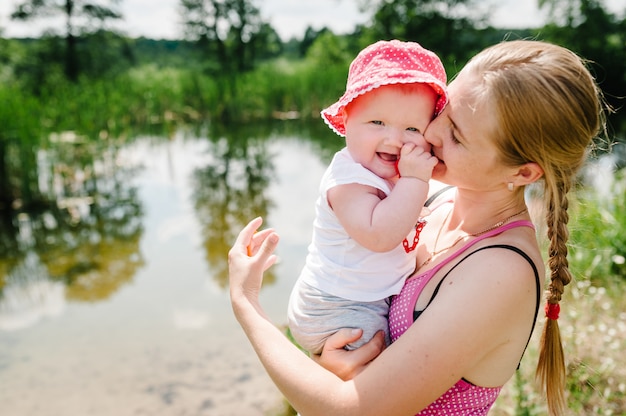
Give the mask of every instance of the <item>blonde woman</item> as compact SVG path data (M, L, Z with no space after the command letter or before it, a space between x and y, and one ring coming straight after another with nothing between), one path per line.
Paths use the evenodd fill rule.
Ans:
M278 235L270 229L253 234L261 226L261 219L255 219L242 230L229 255L231 303L236 316L272 379L301 415L486 415L503 387L516 370L532 333L538 311L546 316L537 372L546 391L550 415L561 415L565 413L564 389L565 371L557 321L560 297L571 278L567 260L568 194L589 147L603 123L601 92L580 58L565 48L538 41L511 41L492 46L475 56L449 85L449 104L426 130L425 137L438 161L431 178L455 187L442 195L439 203L428 218L428 232L423 233L417 253L417 270L391 304L390 325L393 343L385 349L381 336L355 351L345 351L340 346L359 336L359 331L345 330L328 340L317 364L298 351L265 316L258 297L263 271L273 264ZM525 202L524 187L536 182L543 183L549 244L546 270ZM545 306L540 306L546 271L550 278Z

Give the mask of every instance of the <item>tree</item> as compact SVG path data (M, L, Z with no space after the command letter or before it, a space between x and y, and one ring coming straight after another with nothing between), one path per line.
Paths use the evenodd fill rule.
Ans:
M222 74L242 72L253 68L257 49L265 47L256 40L268 39L268 25L263 23L260 17L259 9L254 5L252 0L181 0L181 14L185 31L185 36L190 40L195 41L204 54L209 60L213 59L217 66L216 71Z
M374 11L373 20L368 41L372 42L381 39L396 39L419 42L423 46L436 52L444 62L464 61L482 47L471 34L476 32L476 26L485 26L486 17L475 0L362 0L360 3L363 10L370 9Z
M64 36L65 42L64 70L66 77L72 81L76 81L80 72L79 61L77 55L77 37L89 31L95 26L99 29L103 27L105 22L111 19L118 19L123 16L113 8L120 0L108 0L111 6L102 5L103 1L73 0L28 0L19 4L11 16L12 19L26 21L42 17L51 17L59 15L65 15L65 32ZM77 23L76 19L82 19L83 25Z
M548 40L565 46L587 59L608 102L613 108L618 109L624 106L624 92L626 88L626 33L624 29L625 20L619 21L616 16L606 11L600 0L539 0L539 7L548 8L550 21L541 32L542 36ZM614 121L619 124L618 117L624 122L624 114L617 114Z
M280 55L283 51L283 45L279 35L269 23L262 23L258 31L250 39L251 48L253 52L251 56L252 61L269 59Z
M204 57L205 72L211 75L215 83L217 94L216 100L224 104L213 116L227 122L234 111L229 107L230 99L237 87L237 75L253 69L258 58L275 56L281 49L280 39L270 25L262 21L258 8L253 4L253 0L181 0L181 15L185 29L185 37L196 44Z
M305 31L302 41L300 42L299 49L300 56L302 57L306 56L308 50L314 43L318 38L330 31L326 26L319 30L316 30L310 26L308 26Z

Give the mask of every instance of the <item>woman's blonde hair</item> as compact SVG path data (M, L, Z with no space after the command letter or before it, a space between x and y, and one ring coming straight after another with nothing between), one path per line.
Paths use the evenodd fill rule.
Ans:
M568 226L568 193L576 179L578 171L586 159L588 150L604 124L604 102L600 91L584 60L566 48L540 41L520 40L500 43L485 50L473 58L464 70L473 73L478 83L476 90L495 112L497 131L493 132L503 163L509 166L518 166L535 161L543 170L545 215L549 245L548 260L550 283L547 289L546 320L541 341L537 375L546 393L550 415L562 415L565 407L565 388L566 374L559 328L556 313L564 288L571 280L567 257Z

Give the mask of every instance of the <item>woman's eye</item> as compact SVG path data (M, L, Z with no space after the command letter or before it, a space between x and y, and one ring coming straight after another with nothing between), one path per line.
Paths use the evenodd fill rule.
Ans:
M453 134L451 134L451 139L453 143L459 144L460 142L457 137Z

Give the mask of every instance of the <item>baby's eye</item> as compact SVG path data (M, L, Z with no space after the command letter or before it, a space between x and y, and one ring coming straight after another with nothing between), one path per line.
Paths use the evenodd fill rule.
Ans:
M414 132L418 132L420 131L416 128L414 127L410 127L405 130L409 131Z
M371 123L377 125L383 125L383 122L379 120L372 120Z

